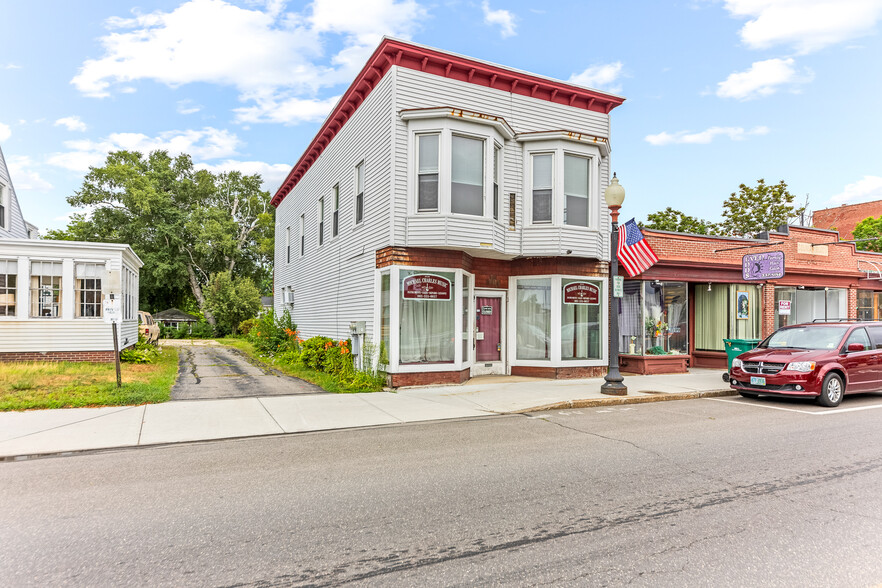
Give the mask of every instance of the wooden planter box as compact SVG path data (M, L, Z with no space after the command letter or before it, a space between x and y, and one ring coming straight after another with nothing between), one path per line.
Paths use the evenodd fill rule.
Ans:
M624 372L628 372L647 375L672 373L687 373L687 367L689 355L685 354L661 355L623 355L619 354L619 360L620 370Z

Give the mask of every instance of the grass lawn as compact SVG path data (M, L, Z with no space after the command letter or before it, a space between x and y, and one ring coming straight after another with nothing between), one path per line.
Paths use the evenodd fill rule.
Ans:
M116 388L115 364L99 364L72 362L30 362L0 363L0 411L35 409L135 405L168 401L178 370L178 354L176 348L164 348L154 364L122 364L122 388Z
M285 363L269 363L263 358L258 355L252 343L245 339L230 337L215 339L220 343L238 349L254 360L270 366L286 374L317 385L328 392L337 393L372 392L376 389L354 390L342 386L333 375L315 370L301 365L293 365Z

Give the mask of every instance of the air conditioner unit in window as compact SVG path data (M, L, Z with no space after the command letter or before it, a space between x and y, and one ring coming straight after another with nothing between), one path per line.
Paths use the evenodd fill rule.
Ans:
M283 304L288 304L293 305L294 303L294 292L292 291L283 291L283 295L282 300Z

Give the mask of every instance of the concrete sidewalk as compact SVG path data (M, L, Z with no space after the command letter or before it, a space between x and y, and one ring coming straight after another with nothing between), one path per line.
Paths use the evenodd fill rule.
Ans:
M602 395L599 390L604 379L557 380L511 377L479 377L459 386L405 388L398 391L358 394L326 394L207 400L178 401L140 406L43 410L0 413L0 459L5 461L38 456L104 449L283 434L438 420L481 417L546 410L729 395L733 393L722 380L720 370L693 369L687 374L624 377L629 396L615 397Z

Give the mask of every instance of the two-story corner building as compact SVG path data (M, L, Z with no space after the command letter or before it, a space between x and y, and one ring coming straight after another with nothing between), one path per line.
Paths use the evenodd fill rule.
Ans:
M122 320L119 326L119 345L120 349L133 345L138 339L138 276L143 263L128 245L122 244L40 240L35 227L24 220L3 154L0 149L0 361L40 360L95 361L114 361L114 348L111 325L103 321L103 299L111 293L121 299Z
M273 198L276 211L275 312L290 311L303 336L349 337L350 322L363 322L393 385L463 381L473 375L493 373L570 377L605 374L607 362L607 289L610 217L602 196L610 175L610 113L624 98L548 78L406 42L385 38L335 107Z

